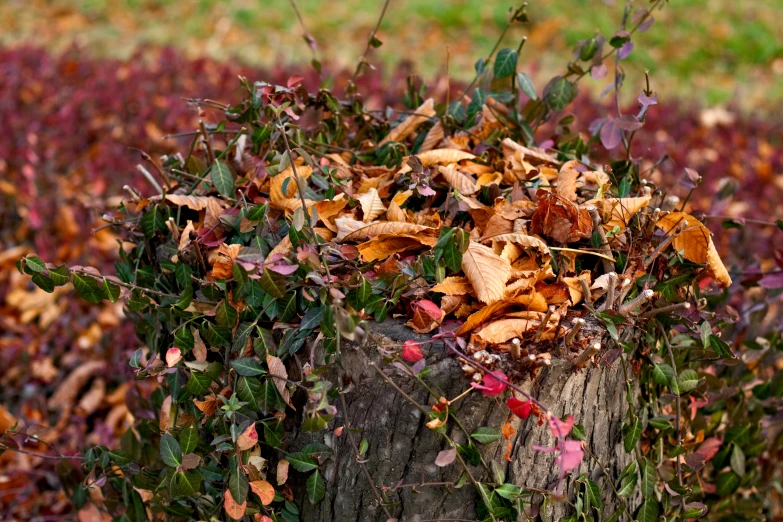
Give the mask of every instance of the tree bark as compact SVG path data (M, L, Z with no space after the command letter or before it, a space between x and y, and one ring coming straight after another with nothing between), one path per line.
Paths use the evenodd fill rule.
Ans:
M407 339L425 340L397 321L371 325L376 341L370 340L363 346L345 345L342 350L345 373L355 385L345 396L347 403L347 422L354 431L356 442L366 439L369 443L365 464L388 512L400 521L443 520L476 520L477 491L469 481L459 489L440 485L410 486L423 483L456 483L464 471L458 461L441 468L434 464L439 451L450 448L443 437L425 426L426 417L379 376L370 364L382 361L377 349L377 335L396 345ZM631 458L623 448L621 428L628 405L622 362L578 370L570 359L553 358L551 366L542 370L534 380L518 384L560 417L571 415L584 427L586 445L615 482ZM512 416L501 398L489 398L475 392L453 404L450 410L462 423L469 434L482 425L500 430L508 419L517 432L509 439L478 446L487 464L497 463L504 472L506 482L537 490L551 489L560 474L554 463L555 454L535 451L533 445L552 447L556 442L546 425L539 426L534 415L524 421ZM290 448L293 452L311 441L323 442L333 449L334 455L321 465L327 485L325 500L315 505L308 503L304 485L305 477L292 472L292 482L303 522L327 521L385 522L388 518L365 476L345 431L338 437L329 432L299 433ZM450 401L470 386L456 358L447 354L442 343L434 343L425 347L429 356L427 363L432 372L426 379ZM583 472L601 488L604 519L621 506L599 464L587 452L580 468L572 472L556 489L573 501L576 491L575 479ZM384 370L401 389L427 408L434 403L425 389L413 378L387 365ZM559 520L571 512L568 503L560 501L545 508L549 520ZM476 481L495 482L483 466L470 468ZM467 442L464 433L450 421L448 435L457 443ZM330 428L346 424L345 413L336 400L339 412ZM533 498L533 513L541 509L543 496L537 493ZM503 460L510 443L510 461Z

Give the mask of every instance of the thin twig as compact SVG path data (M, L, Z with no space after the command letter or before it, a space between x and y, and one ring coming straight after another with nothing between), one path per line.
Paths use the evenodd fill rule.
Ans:
M385 0L381 13L377 21L376 25L371 33L366 45L365 49L360 59L354 72L349 81L349 87L353 85L361 70L363 64L367 63L366 58L368 54L377 33L380 28L382 21L385 16L388 7L390 3L390 0Z
M677 369L675 359L671 345L662 323L658 320L655 320L660 331L669 356L671 365L675 376L674 378L677 378ZM681 445L681 407L679 393L675 399L676 411L676 442L678 447ZM679 485L683 485L681 464L679 455L676 460L678 481Z

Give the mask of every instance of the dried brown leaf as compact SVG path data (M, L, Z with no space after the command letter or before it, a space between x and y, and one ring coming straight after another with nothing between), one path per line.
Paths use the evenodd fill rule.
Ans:
M713 243L710 232L701 222L691 215L681 212L672 212L658 219L656 226L668 234L672 234L683 221L687 222L683 231L678 234L672 241L673 247L677 250L683 252L683 257L695 263L706 264L710 274L716 281L725 286L731 286L731 279Z
M405 140L409 135L413 133L418 126L429 119L436 114L434 107L434 98L429 98L420 106L415 111L415 113L409 116L389 133L384 139L379 142L379 146L389 142L400 142Z
M471 241L462 258L462 267L463 271L473 286L479 301L489 304L503 298L506 283L510 275L511 268L508 262L494 253L492 249L483 245Z

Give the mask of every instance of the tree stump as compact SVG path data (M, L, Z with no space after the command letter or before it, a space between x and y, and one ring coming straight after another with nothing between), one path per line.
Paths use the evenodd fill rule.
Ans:
M457 461L443 468L434 465L437 454L449 446L443 437L425 426L426 417L378 375L370 363L381 364L376 342L378 335L396 345L408 339L424 340L400 322L388 321L370 326L375 336L362 346L347 344L342 350L345 372L355 387L346 395L347 419L357 442L365 438L369 443L365 464L392 517L402 521L443 519L476 520L477 492L469 481L460 489L439 485L410 486L423 483L456 483L464 471ZM551 366L542 370L534 380L518 384L559 416L574 415L575 423L584 426L586 446L615 481L631 459L623 447L621 428L627 408L625 380L621 362L578 370L571 360L553 359ZM537 490L550 489L559 477L554 454L535 451L533 445L552 447L555 441L546 425L539 426L534 415L524 421L511 415L502 398L488 398L475 391L451 406L451 412L459 418L469 434L482 425L500 429L508 419L517 432L509 439L478 446L486 462L495 461L505 471L506 482ZM311 442L321 442L331 447L335 454L321 465L327 485L325 500L315 505L307 502L303 475L292 473L295 498L300 500L301 520L306 522L325 521L385 522L389 518L381 507L358 462L345 431L338 437L329 431L314 433L299 432L289 450L294 451ZM444 344L437 342L427 346L428 365L433 372L426 378L450 400L465 391L469 385L456 358L447 354ZM600 466L586 453L580 468L572 472L558 487L558 491L573 500L576 492L575 479L583 472L601 488L604 518L621 506ZM401 389L426 408L433 403L425 389L415 379L387 366L384 370ZM570 512L567 502L557 502L545 508L550 520L560 520ZM470 470L477 481L494 482L482 465ZM467 442L464 433L450 422L449 435L456 443ZM330 428L345 425L345 414L337 402L339 413ZM543 495L533 496L534 511L542 508ZM510 441L510 462L503 459Z

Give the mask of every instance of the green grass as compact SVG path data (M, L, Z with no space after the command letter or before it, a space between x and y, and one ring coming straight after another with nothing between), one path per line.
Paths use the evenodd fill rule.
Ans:
M98 55L126 56L141 44L177 46L193 56L205 55L221 59L237 59L250 64L268 66L281 62L309 62L311 56L289 1L284 0L7 0L0 2L0 43L8 45L26 41L62 50L75 40ZM783 0L673 0L656 14L653 28L635 38L636 48L625 64L629 82L638 86L644 69L650 69L654 84L664 95L700 99L711 105L735 99L746 107L758 107L783 101ZM393 64L401 58L411 59L424 77L445 71L448 48L452 78L470 79L476 59L488 52L501 31L512 3L493 0L392 0L378 37L385 43L370 56L373 63ZM536 63L537 79L562 70L575 43L600 29L607 36L618 30L622 11L621 0L540 0L529 5L530 24L512 27L504 44L515 47L522 36L530 38L523 52L523 64ZM320 59L353 68L381 11L383 0L297 0L307 27L318 42ZM598 92L608 80L592 85ZM649 4L637 0L633 8Z

